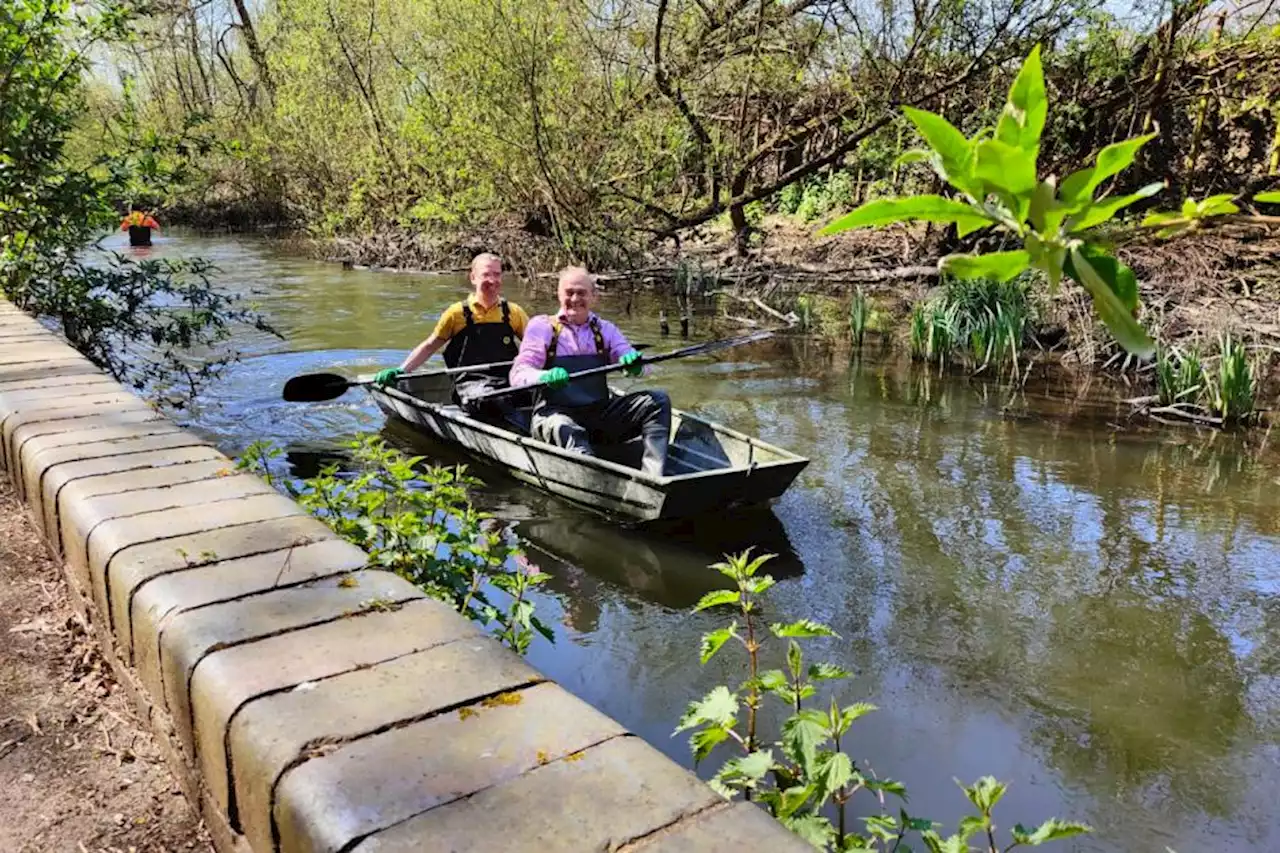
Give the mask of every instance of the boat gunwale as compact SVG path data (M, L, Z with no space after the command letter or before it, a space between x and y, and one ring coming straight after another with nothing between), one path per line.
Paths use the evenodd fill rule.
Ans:
M380 394L402 402L417 410L428 410L435 416L498 439L514 443L522 447L532 446L572 463L590 468L598 468L647 485L664 490L669 485L712 478L797 465L808 466L809 459L723 425L673 407L673 415L699 423L737 439L772 452L784 458L766 462L754 462L749 465L732 465L726 468L693 471L689 473L655 477L637 469L596 456L587 456L483 422L469 415L459 407L431 402L395 388L370 388L369 393L376 398ZM503 467L514 467L495 459Z

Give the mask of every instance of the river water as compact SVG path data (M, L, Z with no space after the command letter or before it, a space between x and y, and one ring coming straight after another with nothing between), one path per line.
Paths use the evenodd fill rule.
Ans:
M1090 822L1097 832L1060 849L1111 851L1280 850L1280 490L1280 456L1258 443L1182 429L1136 433L1107 424L1028 416L1025 403L996 386L887 366L849 365L802 341L776 340L708 358L667 362L650 379L621 381L664 386L677 405L810 457L810 466L772 508L700 521L693 530L657 535L612 525L487 469L471 467L486 483L475 502L514 525L533 560L554 576L536 607L558 633L555 645L538 641L529 656L542 671L688 766L687 739L671 733L687 702L740 674L729 658L698 665L698 637L720 620L688 610L719 578L706 565L749 544L774 553L773 619L814 618L831 624L841 636L816 651L856 673L839 698L872 701L882 709L854 724L852 754L876 772L906 782L911 811L953 825L968 805L954 782L992 773L1012 787L996 813L1006 826L1057 816ZM203 256L218 265L221 284L252 295L286 338L244 337L245 358L184 418L231 455L263 437L285 445L294 474L305 475L355 433L379 430L404 449L454 462L438 448L391 427L361 390L325 404L285 404L278 393L289 376L337 367L354 373L397 364L429 331L440 310L467 290L463 278L351 270L290 255L266 240L180 235L158 239L152 256ZM664 349L680 340L660 338L655 303L606 297L599 308L632 338ZM554 306L551 287L532 293L510 283L505 292L535 314ZM130 251L114 236L106 247ZM693 338L708 334L696 318Z

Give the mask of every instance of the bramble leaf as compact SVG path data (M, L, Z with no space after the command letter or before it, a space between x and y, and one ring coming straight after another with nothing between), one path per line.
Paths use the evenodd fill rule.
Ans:
M819 235L826 236L855 228L878 226L911 221L923 221L946 224L951 223L981 227L990 223L990 218L966 203L935 195L922 195L905 198L876 200L865 204L820 230Z

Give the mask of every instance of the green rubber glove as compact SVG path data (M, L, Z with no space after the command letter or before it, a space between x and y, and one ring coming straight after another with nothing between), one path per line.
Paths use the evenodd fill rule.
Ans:
M554 390L562 389L568 385L568 379L569 375L566 369L562 367L555 367L540 373L539 378L540 383L548 386Z
M641 359L641 354L637 351L633 350L623 355L619 360L619 364L623 365L626 369L624 371L628 376L635 377L641 376L643 372L643 365L639 363Z
M382 370L375 374L373 380L374 384L384 387L393 383L400 376L405 372L402 368L396 367Z

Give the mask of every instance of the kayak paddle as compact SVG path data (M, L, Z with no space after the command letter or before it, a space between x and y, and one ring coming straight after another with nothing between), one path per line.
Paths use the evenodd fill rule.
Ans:
M293 377L286 382L282 394L284 400L290 402L319 402L335 399L351 388L373 384L375 378L368 374L351 379L335 373L316 373ZM414 378L457 374L512 366L512 361L463 366L400 374L396 379L397 382ZM648 343L635 346L637 350L647 349Z
M745 335L698 344L650 357L643 357L632 364L641 365L652 364L668 360L699 355L721 349L762 341L772 337L774 333L769 330L762 330ZM531 385L499 389L470 397L470 401L476 401L495 398L527 391L545 386L540 383ZM620 363L610 364L569 374L568 381L581 378L624 370L627 366Z

